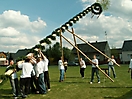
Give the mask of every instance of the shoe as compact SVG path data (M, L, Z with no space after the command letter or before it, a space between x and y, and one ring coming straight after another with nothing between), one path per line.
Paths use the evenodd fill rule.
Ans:
M26 98L27 96L28 95L23 95L22 98Z
M18 99L17 95L16 97L15 95L14 99Z
M39 94L39 91L36 91L36 94Z
M92 84L92 82L89 83Z
M63 82L63 80L59 80L59 82Z
M100 80L98 83L100 84Z
M81 78L84 79L84 77Z
M52 89L48 89L48 93L50 90Z

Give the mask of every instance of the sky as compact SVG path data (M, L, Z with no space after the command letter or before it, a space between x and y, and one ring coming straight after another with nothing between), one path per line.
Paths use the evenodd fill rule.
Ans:
M0 0L0 51L9 52L15 52L19 49L31 48L37 44L39 44L40 39L41 40L52 33L52 31L59 27L87 7L94 3L97 0ZM121 48L124 40L132 40L132 20L131 22L132 16L131 17L132 9L132 1L130 0L110 0L110 4L109 9L105 11L104 10L98 19L95 15L92 19L90 13L88 14L74 25L73 27L75 31L75 33L79 35L79 36L87 41L92 42L99 41L99 42L108 40L109 45L112 49L112 47ZM64 36L67 37L73 43L73 39L71 34L65 31ZM63 46L71 48L73 47L65 41L63 39ZM83 43L83 42L77 39L77 43ZM54 45L54 43L59 41L59 37L57 40L53 42ZM105 34L106 31L107 37Z

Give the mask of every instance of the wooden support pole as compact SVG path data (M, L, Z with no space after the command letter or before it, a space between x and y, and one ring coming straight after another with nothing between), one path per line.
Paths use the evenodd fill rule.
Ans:
M77 50L84 56L92 63L93 63L91 59L88 57L79 49L72 43L65 37L62 35L61 35L63 38L75 48L77 49L75 50ZM96 66L103 74L113 82L115 81L111 78L102 70L101 69L99 66Z
M97 51L104 56L109 59L112 59L103 53L98 49L83 39L76 34L74 32L73 36L74 35L81 40L90 46ZM111 60L113 62L119 67L121 66L117 63ZM72 32L71 31L67 29L68 32L72 34Z
M64 56L62 43L62 31L60 29L60 45L61 53L62 57L61 55L62 59L62 62L64 62Z
M75 45L77 47L77 42L76 42L76 38L74 34L74 29L72 28L72 34L73 34L74 41ZM77 51L78 60L80 65L80 55L78 50L76 50ZM81 65L80 66L81 66Z

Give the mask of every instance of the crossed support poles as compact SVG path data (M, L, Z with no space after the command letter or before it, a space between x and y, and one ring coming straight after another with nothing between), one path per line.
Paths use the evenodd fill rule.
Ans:
M107 58L110 59L112 59L100 51L101 51L80 37L78 35L74 33L74 31L72 27L72 31L69 30L67 29L67 30L69 33L73 34L74 42L75 42L75 45L69 41L67 38L62 35L62 33L60 33L60 42L61 44L60 45L62 45L62 38L64 39L70 44L77 50L78 57L80 59L80 56L79 53L80 53L91 62L90 63L92 63L92 60L80 50L77 46L75 37L79 38L81 40L86 43L87 45L91 46L94 49ZM99 66L95 66L109 79L113 82L115 81L110 77ZM121 66L117 63L113 61L119 67ZM62 50L64 50L61 48ZM62 52L64 52L62 51ZM62 53L62 54L64 54ZM60 30L61 31L61 30ZM62 47L62 46L61 46ZM62 55L63 56L63 55Z

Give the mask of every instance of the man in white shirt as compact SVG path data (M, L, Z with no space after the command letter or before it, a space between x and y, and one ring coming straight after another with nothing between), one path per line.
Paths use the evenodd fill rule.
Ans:
M86 66L85 62L81 57L80 59L80 73L82 78L84 78L84 73Z
M95 72L98 80L98 83L100 83L100 80L99 71L97 67L98 65L98 59L96 59L96 55L93 55L93 58L91 63L92 65L92 71L91 76L91 80L90 84L92 84L94 79L94 74Z
M63 82L64 78L64 67L63 63L62 59L63 61L62 56L58 62L58 66L60 71L60 77L59 82Z
M5 72L7 72L9 70L13 70L13 73L11 73L10 78L9 76L11 86L12 88L13 96L17 98L18 96L18 80L17 73L15 72L17 72L15 67L13 59L10 59L9 61L9 65L6 70Z
M20 89L22 97L22 98L26 98L30 91L30 86L31 74L33 70L33 67L31 63L30 64L30 59L28 58L26 58L24 63L20 64L18 64L18 68L21 68L22 70L22 72L20 78Z
M44 63L42 59L40 58L42 57L38 57L37 59L37 63L35 71L36 71L36 76L38 80L39 88L39 93L42 94L46 94L46 89L44 79Z
M115 64L116 62L114 58L114 54L113 56L112 54L111 59L108 59L108 76L110 76L110 74L111 70L112 70L114 78L116 78L116 74L114 66L114 62Z
M39 50L39 54L40 54L43 60L44 64L44 80L47 87L48 91L50 91L50 81L48 69L48 65L49 61L45 55L43 54L41 50Z
M130 63L129 65L128 74L131 70L131 80L132 78L132 54L131 56Z

